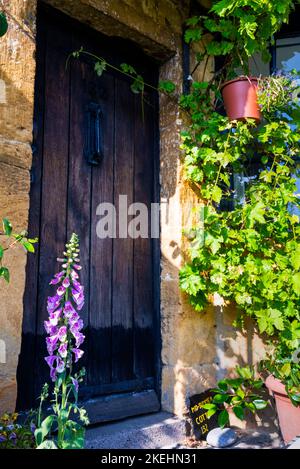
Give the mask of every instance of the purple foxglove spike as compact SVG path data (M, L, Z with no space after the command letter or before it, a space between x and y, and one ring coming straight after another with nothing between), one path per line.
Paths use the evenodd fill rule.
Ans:
M58 286L57 293L60 297L61 296L65 294L66 290L67 289L63 286L60 286L59 288Z
M61 326L57 334L58 338L61 342L64 342L66 340L67 334L67 327L65 326Z
M77 330L73 330L71 331L75 339L75 346L78 347L84 342L85 337L82 333Z
M75 363L78 362L78 361L82 356L84 353L85 352L77 348L73 348L72 351L74 353L75 357Z
M45 357L45 360L49 366L50 367L52 368L54 363L56 360L56 356L52 355Z
M46 340L47 350L50 355L54 353L57 347L58 337L58 335L53 335L55 336L47 337Z
M50 371L50 376L53 382L57 381L56 380L56 370L55 368L51 368Z
M82 328L83 330L84 323L83 325L83 320L78 317L79 319L72 323L71 328L70 326L70 331L74 334L75 334L81 330Z
M59 353L62 358L66 358L67 354L67 349L68 345L67 343L63 343L59 346L58 351Z
M70 281L68 277L67 277L63 280L62 285L66 288L68 288L70 285Z
M60 304L60 301L61 299L59 295L56 295L52 297L48 297L47 304L47 309L48 313L50 313L57 309Z
M76 279L75 280L79 278L79 276L76 271L72 270L70 275L71 275L72 280Z
M55 285L59 283L60 281L60 279L55 278L53 279L49 282L49 285Z
M72 330L72 326L78 321L79 317L78 313L75 310L74 313L72 313L68 318L70 327Z
M47 334L52 335L58 334L57 333L58 329L57 326L53 326L50 322L51 321L44 321L44 327L47 333Z
M55 311L51 312L49 316L49 321L48 321L50 325L55 326L58 324L59 318L60 318L62 309L60 308Z
M76 311L73 306L71 302L72 301L66 301L64 308L64 316L67 318L71 317L71 315L75 313L77 314Z
M65 273L66 272L62 271L54 275L54 278L50 281L50 285L54 285L60 282L62 278Z
M80 282L75 279L74 279L72 283L73 283L74 288L79 292L83 292L84 291L84 287L80 284Z
M72 377L71 376L72 383L75 389L76 393L78 393L79 383L78 385L78 380Z
M84 325L83 321L84 320L80 319L77 321L78 327L78 329L79 331L83 329Z
M57 378L58 373L62 373L66 367L71 369L73 361L77 362L81 358L83 351L78 349L86 337L80 332L84 326L83 321L77 312L84 306L84 288L80 283L77 271L82 270L79 261L78 253L68 247L73 245L66 244L65 258L59 260L63 263L62 271L55 274L50 283L52 285L57 285L57 290L55 295L48 298L47 305L47 310L49 314L48 320L43 323L48 336L46 340L47 349L49 354L45 359L50 369L50 377L54 382ZM70 299L66 301L65 294L70 287L72 295ZM78 245L78 241L76 235L72 235L70 243L74 242ZM74 379L70 376L74 385L76 390L78 389L78 380ZM70 269L70 273L66 274L66 269ZM68 352L73 349L73 354Z
M80 292L76 291L78 290L72 289L72 295L75 302L79 310L83 307L84 303L84 296L82 292Z
M57 357L57 363L56 370L58 373L62 373L64 371L65 367L64 361L59 357Z

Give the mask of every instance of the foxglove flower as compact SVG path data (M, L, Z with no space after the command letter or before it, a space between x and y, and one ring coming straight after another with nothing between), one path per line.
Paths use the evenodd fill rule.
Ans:
M57 285L56 294L47 300L47 310L49 314L48 320L44 322L44 326L47 333L46 343L48 355L45 359L50 369L50 377L54 382L58 375L70 367L73 362L77 362L82 356L84 352L79 348L84 341L85 337L80 331L83 329L84 324L78 313L82 308L84 304L84 287L80 284L78 272L81 268L78 257L79 247L78 237L73 233L70 241L66 246L65 258L58 260L63 263L63 270L57 273L51 281L49 285Z

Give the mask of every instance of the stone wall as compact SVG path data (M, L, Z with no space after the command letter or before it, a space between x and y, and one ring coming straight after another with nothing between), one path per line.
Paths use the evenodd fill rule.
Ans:
M12 223L16 230L26 229L28 217L31 156L31 148L33 113L35 64L34 54L35 50L34 34L35 10L35 1L14 0L3 2L15 20L9 17L9 29L7 34L0 39L0 188L0 219L7 217ZM5 258L5 263L11 270L11 281L8 286L1 278L0 285L0 339L5 341L6 363L0 363L0 412L14 409L16 394L16 370L21 338L22 312L23 305L22 301L25 278L25 268L26 256L22 249L16 248L9 251ZM18 27L18 23L24 24L25 32Z
M183 256L184 246L182 230L188 221L191 206L195 203L194 195L184 182L180 163L179 134L183 124L177 103L164 96L160 96L160 136L161 228L161 323L162 345L162 409L182 415L186 412L187 395L209 387L237 362L254 361L262 349L261 344L249 333L246 338L235 332L231 326L232 311L226 313L212 307L204 313L195 313L188 304L187 299L179 290L178 275ZM28 216L29 171L31 162L32 111L33 107L35 63L34 58L35 43L33 39L36 1L32 0L13 0L5 2L10 12L18 22L25 24L25 31L19 28L16 22L10 21L9 31L0 41L0 215L9 217L16 228L26 228ZM47 3L57 8L106 34L129 38L140 45L150 55L161 61L160 78L174 80L180 93L182 84L182 24L188 13L188 0L47 0ZM0 411L12 410L15 404L16 384L15 375L20 346L25 266L25 254L16 248L8 257L8 262L11 267L12 282L8 287L1 282L0 301L0 339L6 340L7 364L0 363ZM198 71L200 77L203 72L200 67ZM193 52L190 60L193 65Z

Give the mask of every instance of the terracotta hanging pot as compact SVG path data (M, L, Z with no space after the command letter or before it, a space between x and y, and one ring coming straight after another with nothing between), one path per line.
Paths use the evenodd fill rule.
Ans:
M265 384L275 399L276 405L280 428L283 438L286 444L290 442L296 437L300 435L300 407L295 407L292 403L286 392L284 384L281 381L270 375L266 380Z
M261 118L261 114L259 108L257 100L257 78L253 77L247 77L243 76L226 82L221 86L221 90L227 115L230 120L243 120L247 118L251 118L259 122Z

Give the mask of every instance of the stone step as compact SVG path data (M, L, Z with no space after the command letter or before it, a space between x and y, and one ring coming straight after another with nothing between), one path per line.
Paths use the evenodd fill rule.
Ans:
M175 446L185 438L185 421L167 412L161 412L153 414L131 418L118 422L106 424L102 424L88 429L86 435L86 448L109 449L158 449Z
M294 440L292 440L291 444L290 442L287 448L288 449L300 449L300 436L297 436Z

